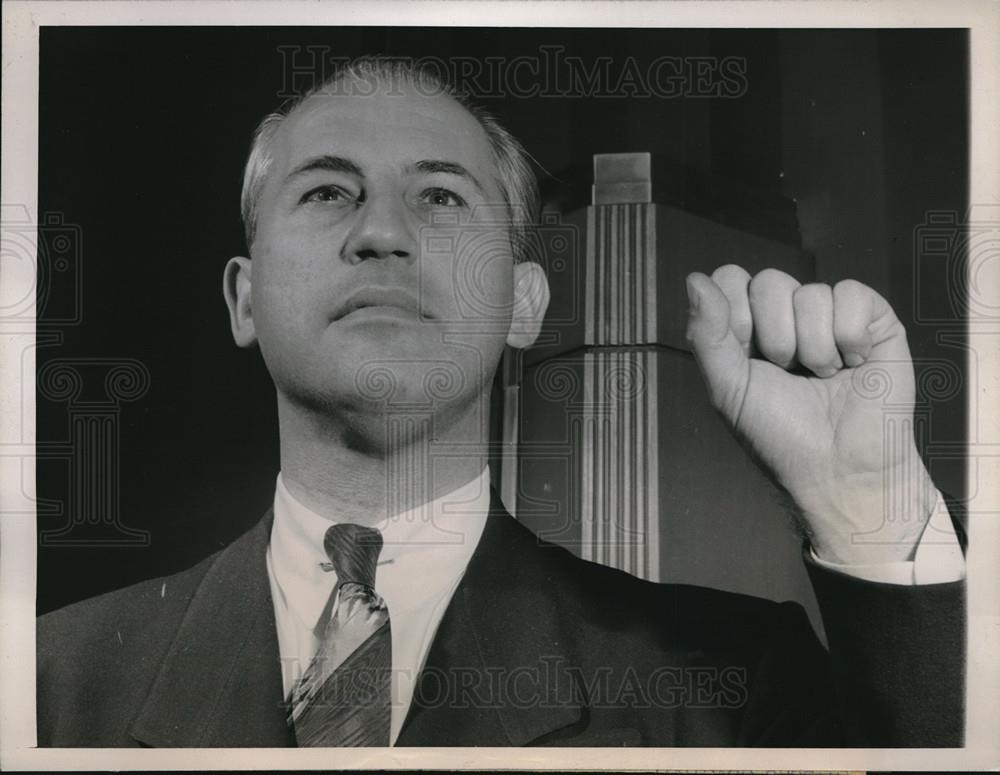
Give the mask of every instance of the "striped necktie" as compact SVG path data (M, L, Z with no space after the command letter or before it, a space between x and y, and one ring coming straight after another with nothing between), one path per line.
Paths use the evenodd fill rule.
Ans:
M330 613L316 655L292 692L289 716L299 746L388 746L390 742L391 700L390 696L391 638L389 615L385 602L374 590L376 565L382 545L382 535L375 529L347 523L330 527L325 534L324 547L338 578L328 606Z

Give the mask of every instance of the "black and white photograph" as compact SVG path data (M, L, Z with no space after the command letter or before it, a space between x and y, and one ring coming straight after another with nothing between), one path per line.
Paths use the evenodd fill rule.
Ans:
M997 767L998 469L997 379L1000 290L996 4L938 5L858 2L856 18L827 3L205 3L11 3L4 15L3 197L0 326L3 342L1 587L3 763L6 769L85 767L312 768L636 768L989 769Z

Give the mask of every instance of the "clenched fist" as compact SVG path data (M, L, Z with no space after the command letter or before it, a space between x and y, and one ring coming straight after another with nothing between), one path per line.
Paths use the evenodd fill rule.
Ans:
M686 278L690 309L687 335L708 387L711 401L736 434L795 500L813 548L822 559L844 564L864 564L910 560L935 503L935 489L917 451L911 426L915 391L913 369L904 328L885 299L871 288L849 279L835 285L801 284L784 272L768 269L752 277L739 266L729 265L718 268L710 277L696 272Z

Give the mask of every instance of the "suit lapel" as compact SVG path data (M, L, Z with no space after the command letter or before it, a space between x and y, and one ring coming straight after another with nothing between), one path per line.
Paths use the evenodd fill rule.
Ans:
M289 740L284 717L282 681L276 630L266 564L266 553L273 516L270 512L252 529L220 553L199 584L145 702L130 731L133 737L143 744L160 747L195 747L288 746Z
M547 592L552 586L537 538L507 514L494 490L489 518L484 533L438 630L397 745L523 745L542 741L549 734L582 723L578 689L566 671L560 643L564 643L557 603Z
M554 733L570 734L585 721L576 684L565 671L558 605L550 594L551 580L536 537L507 514L494 491L486 529L437 631L397 746L522 745L541 742ZM256 526L219 554L197 589L144 704L130 730L137 742L156 747L281 747L294 744L286 726L278 645L266 561L272 516L270 512Z

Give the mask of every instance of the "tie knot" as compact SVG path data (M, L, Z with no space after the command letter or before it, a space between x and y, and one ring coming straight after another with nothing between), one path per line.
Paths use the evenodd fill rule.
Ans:
M332 525L326 532L324 540L324 548L331 562L340 582L353 582L374 588L377 562L383 543L381 534L378 530L351 523Z

